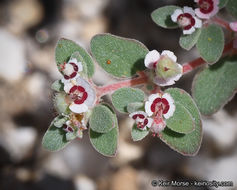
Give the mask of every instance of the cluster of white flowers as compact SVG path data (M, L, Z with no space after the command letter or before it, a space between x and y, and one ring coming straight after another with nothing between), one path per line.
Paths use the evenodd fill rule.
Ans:
M171 16L172 21L179 24L178 25L183 29L183 34L192 34L195 30L197 28L201 28L202 26L202 21L199 19L208 19L213 16L216 15L219 9L218 4L219 6L219 0L193 0L198 4L198 8L197 8L194 10L190 7L185 6L183 9L176 9L172 15Z
M63 77L61 80L64 86L64 90L67 95L67 101L69 104L69 108L71 112L69 115L64 115L64 117L68 118L66 122L61 126L66 133L67 140L71 140L76 137L82 138L82 131L87 129L85 119L85 115L89 110L89 109L93 107L95 103L96 95L95 91L88 81L79 74L83 71L83 67L82 63L77 61L75 58L71 58L68 62L63 63L60 70L63 75Z

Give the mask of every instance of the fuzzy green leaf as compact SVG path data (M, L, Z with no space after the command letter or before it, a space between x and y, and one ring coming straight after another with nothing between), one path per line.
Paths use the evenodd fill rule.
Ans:
M219 60L216 64L204 69L198 74L196 76L193 83L193 87L192 92L194 99L202 114L206 115L210 115L216 112L223 106L232 98L236 91L237 87L237 56L232 57L226 57Z
M57 151L65 147L70 141L68 141L67 142L65 133L62 128L58 128L51 124L51 125L47 131L46 132L42 140L42 144L44 148L50 151Z
M229 0L219 0L219 5L218 3L219 9L224 8L227 4Z
M66 94L64 93L56 93L54 99L54 106L58 113L60 114L62 113L67 114L71 111L69 111L69 106L66 102Z
M144 63L144 59L147 53L148 53L148 49L141 43L135 40L120 37L109 34L100 34L93 37L91 41L91 50L93 55L98 63L105 71L114 76L123 78L124 77L130 77L134 75L138 71L145 69Z
M237 1L235 0L228 0L228 2L226 6L227 10L233 17L237 18Z
M178 102L175 102L175 111L173 115L173 116L166 120L167 127L176 132L185 134L189 133L193 131L195 127L195 124L193 118L191 114L183 105Z
M201 29L196 29L195 32L191 33L193 34L187 35L182 35L179 40L179 42L180 46L184 49L189 50L196 44L201 33Z
M103 105L99 105L95 107L94 107L89 121L90 127L94 132L102 133L106 133L110 131L111 129L115 127L114 115L109 108Z
M171 15L173 14L176 9L181 9L180 7L171 5L172 6L166 6L159 8L155 10L151 13L152 20L158 25L164 28L178 28L178 24L173 22L171 19Z
M199 150L202 138L202 125L199 111L196 105L189 94L184 91L184 90L176 88L170 88L165 91L165 92L169 93L177 104L177 102L182 105L183 105L192 116L195 123L195 129L191 133L185 134L178 133L171 130L167 127L166 127L164 131L161 132L161 140L167 144L173 149L182 154L188 156L195 155L198 151Z
M146 137L149 133L149 130L142 130L138 129L136 124L134 124L132 129L131 134L133 141L139 141Z
M144 110L144 103L140 102L135 102L128 104L127 108L127 112L130 113L132 113L140 110Z
M51 89L56 91L57 92L63 92L64 90L64 84L60 81L62 80L57 80L54 82L53 83L51 86Z
M70 59L71 55L75 52L79 52L82 57L87 65L87 72L89 79L94 73L94 64L93 60L86 50L85 50L80 46L74 42L70 40L62 38L58 41L55 52L55 56L56 62L58 67L65 62L66 62Z
M116 154L118 142L118 125L116 116L114 114L114 119L115 127L108 132L106 133L98 133L94 131L90 128L90 140L93 146L97 151L103 155L108 156L115 156Z
M119 111L123 113L127 113L128 112L127 108L128 104L135 102L143 102L144 100L144 96L145 96L143 91L139 89L131 88L122 88L116 91L112 94L112 103L115 108Z
M216 25L210 25L207 27L202 29L202 30L197 42L197 48L201 56L206 62L210 63L214 63L218 61L222 54L224 47L224 35L223 31L221 27Z

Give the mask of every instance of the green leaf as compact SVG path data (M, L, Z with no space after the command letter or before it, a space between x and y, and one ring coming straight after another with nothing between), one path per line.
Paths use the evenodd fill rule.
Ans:
M176 88L170 88L165 91L165 92L169 93L177 104L177 102L182 105L183 105L192 116L193 119L195 123L195 129L191 133L185 134L178 133L166 127L164 131L161 132L161 137L160 135L161 140L170 146L171 148L184 155L189 155L187 156L195 155L198 151L199 150L202 138L202 127L200 115L199 111L196 105L189 94L184 91L184 90Z
M80 46L74 42L73 41L62 38L58 41L55 52L55 56L56 62L58 66L63 63L68 61L73 53L75 52L79 52L82 57L87 65L87 73L89 78L93 76L94 72L94 64L93 60L86 50L85 50Z
M128 113L132 113L140 110L144 110L144 103L140 102L132 102L134 103L129 103L127 107L127 111Z
M219 0L219 5L218 3L219 9L224 8L227 4L229 0Z
M54 99L54 106L58 113L61 114L61 113L68 114L70 112L69 107L69 106L66 102L66 94L64 93L56 93Z
M222 54L224 47L224 35L223 31L221 27L216 25L210 25L207 27L202 29L202 30L197 42L197 48L201 56L206 62L210 63L214 63L218 61Z
M67 141L66 138L65 132L60 128L55 127L52 123L51 125L45 134L42 140L42 144L44 148L50 151L57 151L65 147L70 141Z
M141 140L146 137L149 133L149 130L142 130L138 129L136 124L134 124L132 129L131 134L133 141L137 141Z
M139 89L131 88L122 88L116 91L112 94L112 103L115 108L119 111L123 113L127 113L128 112L127 108L128 104L135 102L143 102L144 100L144 96L145 96L143 91Z
M57 117L53 120L53 122L54 126L58 128L60 128L65 124L68 119L68 118L61 115Z
M226 7L228 12L234 17L237 18L237 1L235 0L228 0Z
M63 92L64 90L64 84L60 81L62 80L57 80L51 85L51 89L56 91L57 92Z
M101 133L105 133L109 132L112 128L114 128L116 124L114 122L114 115L108 107L103 105L99 105L95 107L94 108L91 115L89 122L90 128L95 132Z
M184 49L189 50L196 44L201 33L201 29L196 29L195 32L191 33L193 34L187 35L182 35L179 40L179 42L180 46Z
M90 140L93 146L97 151L103 155L108 156L115 156L116 154L118 142L118 127L117 120L116 116L114 117L115 127L108 132L106 133L98 133L94 131L90 128Z
M192 91L193 97L202 114L206 115L210 115L216 112L223 106L232 98L236 91L237 87L237 55L232 57L226 57L219 60L216 64L206 68L197 74L193 82L193 87Z
M93 55L98 63L105 71L114 76L122 78L125 77L130 77L134 75L138 71L145 69L144 63L144 59L147 53L148 53L148 49L141 43L135 40L120 37L109 34L100 34L93 37L91 41L91 50Z
M195 124L191 114L183 105L178 102L175 102L175 111L173 116L166 120L167 127L176 132L180 133L187 134L193 131L195 127Z
M166 6L159 8L155 10L151 13L152 20L158 25L164 28L178 28L178 24L173 22L171 19L171 15L173 14L176 9L181 9L180 7L171 5L172 6Z
M76 58L78 62L81 62L83 67L83 69L80 73L80 77L81 76L85 78L87 78L88 74L87 73L87 65L83 58L80 54L79 52L74 52L71 56L71 58Z

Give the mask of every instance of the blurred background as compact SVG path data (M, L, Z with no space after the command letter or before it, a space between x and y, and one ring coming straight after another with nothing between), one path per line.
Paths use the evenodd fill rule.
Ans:
M150 13L158 7L170 4L194 6L192 1L158 0L0 0L0 122L0 190L47 190L51 189L64 190L131 190L172 189L168 187L152 187L151 183L152 179L161 180L200 180L233 181L234 185L237 184L237 102L236 97L217 113L210 117L203 117L204 138L200 151L196 157L185 157L172 150L157 138L148 137L137 143L132 142L130 135L132 121L125 115L119 114L120 137L118 153L115 158L106 158L95 151L89 141L87 132L82 140L75 140L62 151L51 153L41 148L41 140L51 121L56 115L52 102L53 93L50 86L53 81L61 77L55 65L54 54L55 44L60 37L68 38L77 42L89 51L89 45L91 37L98 33L108 32L113 34L136 39L142 42L150 49L155 49L159 50L168 49L175 52L180 63L184 63L198 56L195 49L187 53L179 47L178 42L181 30L165 30L155 25L150 18ZM93 79L97 85L115 82L97 66L97 71ZM176 85L190 92L193 77L195 72L184 76ZM213 189L208 187L192 188L186 189ZM237 189L234 187L228 187L223 189ZM109 97L105 97L105 101L109 101Z

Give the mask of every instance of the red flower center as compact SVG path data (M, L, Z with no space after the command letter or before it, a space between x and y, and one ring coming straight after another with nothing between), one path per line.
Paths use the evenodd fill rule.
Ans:
M148 120L147 117L146 119L144 115L140 114L135 114L135 116L134 114L132 118L135 120L137 119L141 119L144 121L141 121L137 122L137 127L139 128L143 128L148 124Z
M183 13L185 14L180 14L177 19L179 24L184 30L188 30L193 26L195 25L195 20L192 15L188 13Z
M66 66L66 64L70 64L73 68L73 72L69 75L64 74L64 78L67 79L67 80L75 77L78 71L78 67L75 63L69 62L71 63L64 63L64 65L62 71L65 70Z
M164 98L156 98L153 102L151 106L151 111L157 114L158 113L166 114L169 110L170 106L168 101Z
M71 97L74 101L75 104L80 104L85 103L83 102L87 99L88 95L84 88L81 86L76 86L76 85L72 87L69 92L71 96Z
M213 0L200 0L199 2L200 10L202 13L207 14L213 11L214 7L214 5Z

